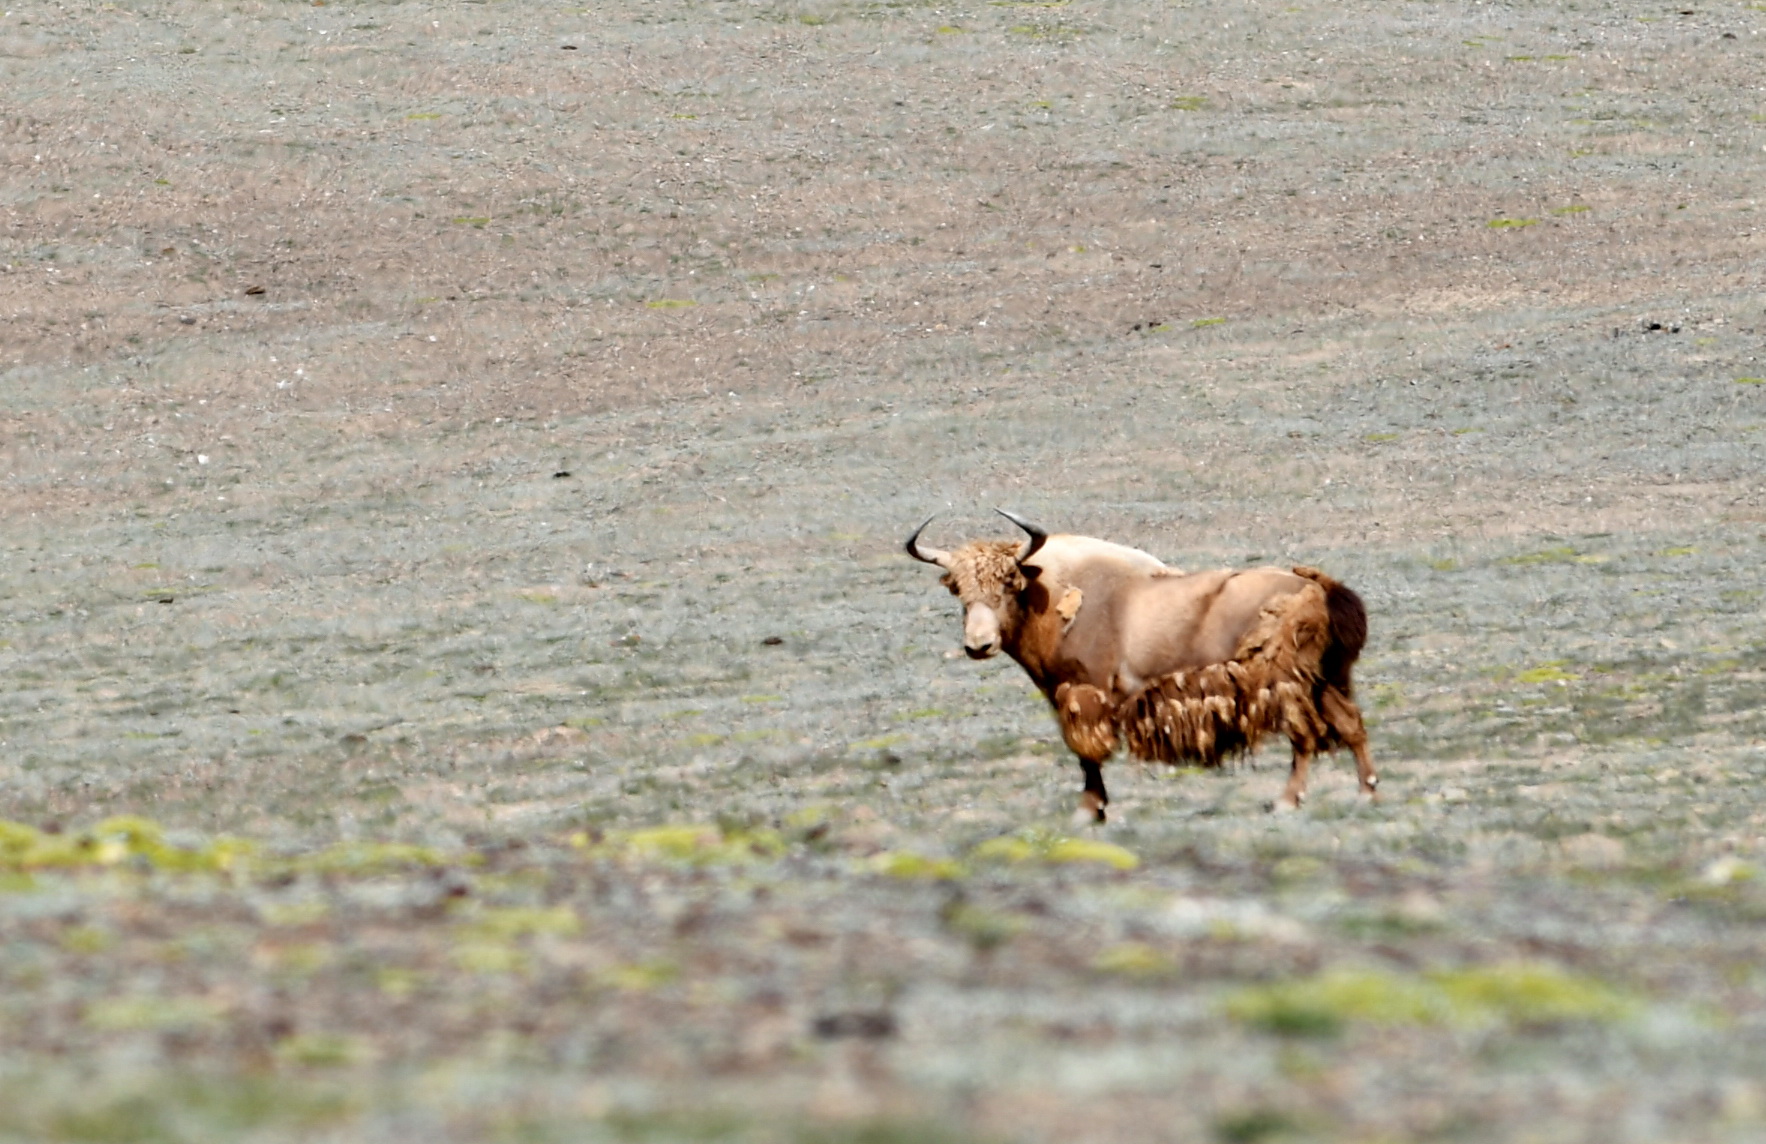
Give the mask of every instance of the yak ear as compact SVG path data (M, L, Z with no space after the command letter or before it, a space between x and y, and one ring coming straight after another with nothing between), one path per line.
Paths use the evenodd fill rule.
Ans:
M1013 513L996 507L995 511L1016 525L1028 534L1030 538L1025 548L1015 559L1021 565L1038 551L1049 540L1046 531Z

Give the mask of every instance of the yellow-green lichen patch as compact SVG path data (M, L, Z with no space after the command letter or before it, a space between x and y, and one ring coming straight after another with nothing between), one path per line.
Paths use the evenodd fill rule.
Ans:
M909 851L891 851L874 855L865 864L871 872L902 880L954 880L962 877L967 872L961 863L951 859L934 858Z
M0 820L0 872L58 868L105 867L130 862L161 870L196 871L227 871L250 859L256 849L244 840L222 837L200 846L188 847L168 842L159 824L133 815L108 818L86 830L51 834L20 823Z
M362 1064L371 1060L374 1054L368 1043L362 1038L338 1033L315 1032L294 1034L276 1045L275 1055L279 1063L310 1068L344 1067Z
M583 831L570 837L571 844L589 855L636 862L662 862L695 865L741 864L775 859L785 852L786 844L777 832L766 829L725 829L716 825L688 825L665 826L614 832L598 837Z
M416 868L439 867L452 864L453 860L439 851L428 847L399 843L357 843L339 843L313 854L292 859L289 863L296 870L326 874L371 875Z
M96 1001L87 1007L84 1014L85 1024L94 1029L110 1032L172 1032L198 1029L216 1024L224 1014L224 1006L208 999L197 997L163 997L156 995L132 995Z
M528 967L528 958L523 951L507 943L491 941L475 941L461 944L452 950L451 959L456 967L467 972L490 976L514 975L524 973Z
M568 905L548 908L508 907L483 909L462 918L462 931L477 938L494 941L511 941L519 938L540 935L573 936L581 931L581 921Z
M1520 566L1565 563L1586 564L1606 563L1611 558L1605 554L1591 553L1584 553L1573 547L1565 545L1560 545L1530 553L1522 554L1504 558L1500 563Z
M987 908L958 900L952 903L941 912L941 920L948 931L969 943L977 952L988 953L1023 933L1030 927L1029 919L1012 912Z
M1369 969L1337 968L1316 975L1242 989L1227 997L1224 1008L1231 1017L1265 1031L1291 1036L1334 1036L1352 1025L1538 1028L1573 1023L1603 1023L1621 1019L1635 1010L1637 1001L1600 981L1546 965L1513 963L1501 965L1437 971L1416 975Z
M642 993L655 990L671 983L680 976L679 965L660 958L618 965L597 974L595 980L597 984L624 992Z
M1515 678L1518 682L1530 684L1573 681L1579 677L1563 669L1564 661L1553 661L1518 673Z
M1130 941L1108 947L1095 957L1091 967L1099 972L1131 979L1151 980L1173 976L1180 970L1177 962L1167 954L1144 942Z
M1033 831L986 840L977 845L970 854L973 859L982 862L1002 862L1015 864L1038 862L1058 864L1077 863L1094 863L1107 865L1119 870L1130 870L1139 866L1139 860L1131 851L1111 843Z

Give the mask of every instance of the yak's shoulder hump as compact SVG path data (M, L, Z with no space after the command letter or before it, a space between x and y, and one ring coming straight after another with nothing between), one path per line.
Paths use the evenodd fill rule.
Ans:
M1142 576L1161 575L1174 571L1150 554L1131 547L1092 537L1063 534L1052 537L1028 563L1061 581L1070 583L1112 573L1118 573Z

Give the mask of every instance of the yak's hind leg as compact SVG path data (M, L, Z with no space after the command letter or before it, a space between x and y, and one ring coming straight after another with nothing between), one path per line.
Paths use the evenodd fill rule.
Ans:
M1366 730L1359 708L1348 695L1334 685L1326 685L1319 693L1317 703L1318 714L1323 720L1322 739L1289 730L1293 749L1293 762L1289 779L1275 810L1292 810L1300 807L1305 795L1311 762L1321 746L1327 748L1340 744L1349 748L1356 759L1360 789L1372 800L1377 801L1378 778L1373 767Z
M1356 760L1360 791L1374 801L1378 801L1378 777L1373 766L1363 719L1358 707L1350 697L1335 686L1328 685L1323 689L1320 705L1321 713L1334 736L1352 751Z
M1055 707L1065 742L1080 759L1084 774L1084 784L1079 803L1079 816L1100 823L1106 821L1106 807L1109 800L1102 776L1101 766L1115 751L1117 744L1114 705L1105 691L1089 685L1067 683L1060 686L1055 693Z

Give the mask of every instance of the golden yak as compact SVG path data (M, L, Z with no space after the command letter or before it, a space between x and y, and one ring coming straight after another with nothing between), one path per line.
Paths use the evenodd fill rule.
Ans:
M1276 809L1296 809L1303 801L1311 759L1320 751L1347 747L1355 756L1361 791L1374 798L1378 783L1361 714L1353 699L1351 670L1366 640L1366 610L1355 592L1316 569L1267 567L1183 574L1145 552L1091 537L1048 533L1015 515L996 509L1026 533L1028 540L978 541L948 552L919 543L930 518L906 541L908 555L944 569L943 582L964 607L964 651L981 660L1003 651L1022 666L1050 703L1085 776L1079 812L1102 822L1108 800L1101 768L1122 742L1132 755L1145 760L1218 766L1226 756L1253 750L1266 734L1284 734L1292 745L1292 768Z

